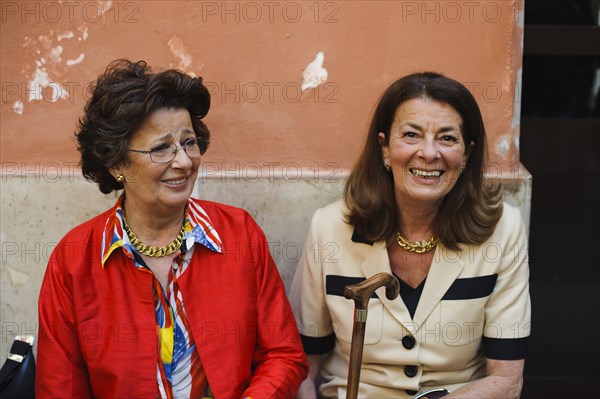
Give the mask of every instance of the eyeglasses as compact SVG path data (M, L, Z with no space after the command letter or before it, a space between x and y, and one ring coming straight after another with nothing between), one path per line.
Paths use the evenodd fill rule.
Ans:
M159 163L167 163L173 161L179 148L183 149L189 158L196 158L201 156L201 151L197 139L189 139L180 146L174 143L167 144L163 144L151 150L142 150L128 149L128 151L141 153L144 154L149 154L152 162Z

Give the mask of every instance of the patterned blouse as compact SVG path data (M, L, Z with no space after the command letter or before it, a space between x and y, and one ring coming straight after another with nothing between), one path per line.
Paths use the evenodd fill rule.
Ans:
M167 286L163 287L155 276L153 282L153 291L158 340L157 377L158 391L157 398L162 399L189 398L213 398L206 377L187 318L183 299L179 290L178 280L186 271L194 252L194 244L198 243L215 252L222 252L222 245L218 234L212 225L206 212L197 204L189 200L186 209L184 223L184 234L181 246L174 258L168 276ZM144 262L140 254L132 245L123 227L123 197L117 202L116 213L107 220L103 236L101 255L103 267L112 252L120 247L140 272L153 273Z

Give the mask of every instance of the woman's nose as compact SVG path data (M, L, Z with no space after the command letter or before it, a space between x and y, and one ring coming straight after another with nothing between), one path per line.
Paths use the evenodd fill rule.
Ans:
M192 164L192 160L191 159L187 154L185 150L185 147L181 146L177 146L174 158L172 161L172 166L177 167L183 168L187 168Z
M438 158L439 152L435 140L427 138L422 142L421 147L417 155L424 159L425 161L429 162L434 160Z

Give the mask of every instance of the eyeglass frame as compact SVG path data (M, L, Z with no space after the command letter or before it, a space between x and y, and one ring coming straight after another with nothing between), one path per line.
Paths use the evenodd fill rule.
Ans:
M162 164L170 162L175 158L178 150L182 149L190 159L195 158L199 158L202 154L202 150L200 147L198 138L191 139L191 138L182 143L184 145L179 145L175 143L168 144L172 150L174 145L175 147L172 153L172 158L168 160L162 161L155 161L151 154L158 149L150 150L146 150L126 149L128 151L145 154L149 154L151 161L155 163ZM195 141L195 144L198 149L200 155L194 156L190 156L187 151L185 145L191 141Z

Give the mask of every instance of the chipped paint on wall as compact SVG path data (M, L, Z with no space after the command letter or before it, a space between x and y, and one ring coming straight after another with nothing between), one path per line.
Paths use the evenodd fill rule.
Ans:
M70 66L78 64L82 62L85 58L85 53L80 53L80 55L75 59L71 59L66 61L66 65Z
M81 37L78 38L78 41L83 41L87 40L88 36L88 30L87 26L82 26L84 27L79 27L78 29L81 33Z
M498 149L499 153L503 156L505 156L507 155L510 148L510 146L509 142L505 137L501 137L498 142Z
M48 54L49 60L53 62L58 64L58 63L62 62L62 60L61 55L64 50L63 46L58 45L50 50Z
M520 29L524 29L525 10L523 6L520 4L516 4L513 6L515 10L516 8L516 17L517 27ZM599 17L600 15L600 9L599 11Z
M70 39L74 37L74 35L73 31L69 30L70 31L66 31L57 35L57 39L59 42L65 39Z
M63 30L59 32L50 29L48 33L39 35L35 38L26 35L21 46L33 56L33 63L25 65L22 71L28 81L28 102L46 100L51 103L69 98L69 94L58 81L64 76L69 67L82 63L85 59L85 53L81 52L77 57L63 62L63 56L66 49L73 45L77 46L76 42L67 42L77 36L73 30ZM80 43L88 38L88 26L81 26L77 28L80 34L77 39ZM22 115L25 107L22 101L18 101L13 104L13 111L19 115ZM98 2L98 9L103 13L110 8L112 2ZM61 44L54 44L61 41Z
M187 51L183 41L181 38L175 35L170 38L167 43L169 47L171 53L174 58L170 63L170 67L178 69L194 76L196 75L193 72L189 70L193 60L191 56Z
M58 83L50 81L46 68L39 66L38 65L32 78L29 83L29 101L39 101L45 98L51 102L55 102L59 99L67 99L69 96L68 92ZM52 90L52 95L48 97L41 92L49 88Z
M315 88L321 84L327 81L328 75L327 69L323 68L324 56L324 52L318 52L314 60L311 61L304 70L302 75L303 77L303 82L301 88L302 91Z
M97 1L98 6L97 9L97 13L98 17L104 16L105 13L112 8L112 0L101 0Z
M519 68L516 74L517 82L516 80L514 95L515 96L514 101L514 105L513 103L514 109L513 114L511 122L511 127L514 129L520 125L521 113L521 94L522 90L518 89L522 86L522 68Z
M42 35L38 36L37 40L39 44L41 44L44 49L48 50L52 47L52 42L53 30L50 30L50 31L49 35Z
M24 109L24 105L22 101L19 100L15 102L12 107L13 111L19 115L22 115Z

